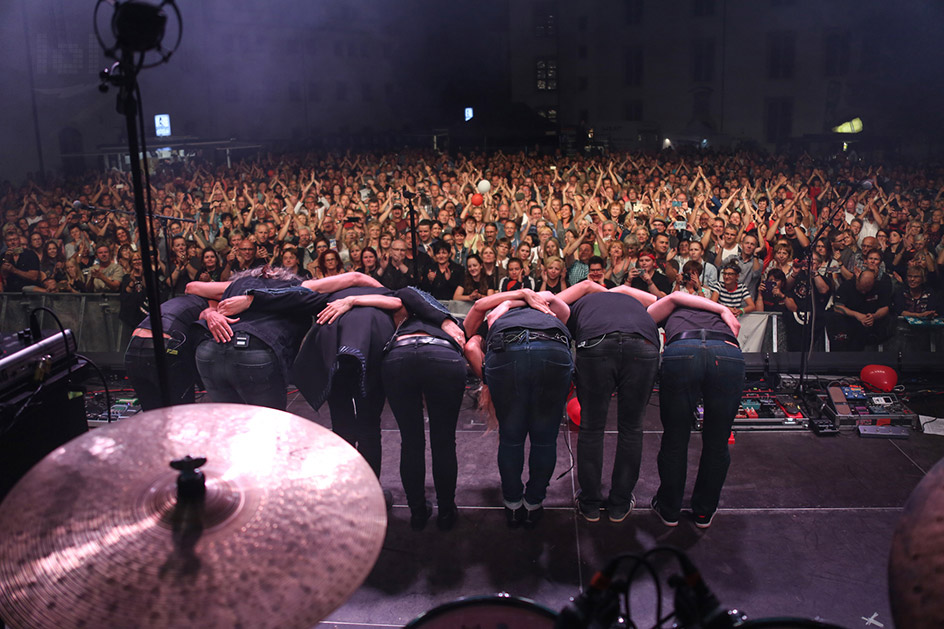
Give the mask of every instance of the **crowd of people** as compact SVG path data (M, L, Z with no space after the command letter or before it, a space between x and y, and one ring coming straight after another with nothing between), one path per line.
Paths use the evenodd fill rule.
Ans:
M409 150L401 154L281 155L218 168L196 161L163 163L151 177L150 199L155 212L171 218L153 220L162 299L183 294L188 282L227 280L234 272L268 264L314 280L357 269L391 289L418 285L438 299L474 302L495 292L528 288L556 293L589 277L608 286L627 285L660 297L674 291L703 295L740 314L768 310L784 312L789 348L799 349L801 325L815 309L818 331L826 323L833 349L852 349L878 343L890 334L897 314L916 324L937 319L942 311L940 265L944 263L944 179L939 168L868 165L857 159L768 156L751 152L623 153L600 157L513 154L459 155ZM2 291L117 292L122 296L122 319L132 327L147 308L130 177L112 170L80 180L3 187Z
M152 261L160 286L170 385L163 393L156 386L141 250L127 175L112 171L73 189L68 183L3 188L3 290L120 293L122 320L134 329L126 356L128 372L145 408L191 401L198 374L212 400L285 408L287 383L292 382L315 410L328 403L333 429L357 448L380 477L380 412L387 398L401 431L401 475L414 529L423 529L434 511L425 494L423 404L428 412L439 529L450 530L457 520L455 430L468 364L482 379L499 428L498 464L507 525L533 528L540 521L569 383L574 377L582 418L577 451L577 510L586 521L622 521L633 509L641 458L642 412L661 368L663 438L658 459L661 486L649 505L666 526L677 526L682 507L691 417L699 398L704 406L703 453L690 505L696 527L712 523L729 463L727 442L745 370L737 339L740 316L755 311L780 310L788 328L788 346L799 349L802 327L811 317L839 350L882 342L897 314L919 324L939 320L944 182L937 170L864 165L856 159L784 158L746 152L623 154L600 157L512 154L454 156L420 151L389 155L272 156L228 168L173 161L158 168L149 191L154 209ZM618 440L609 492L604 491L602 434L610 399L617 395ZM470 302L463 329L441 301ZM666 332L661 367L657 323ZM527 482L523 480L526 442L530 442Z

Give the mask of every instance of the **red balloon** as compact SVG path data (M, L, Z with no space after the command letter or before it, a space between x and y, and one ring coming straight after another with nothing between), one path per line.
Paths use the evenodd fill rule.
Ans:
M885 392L891 392L897 383L898 377L895 370L883 365L871 364L863 367L860 373L860 378L863 382L880 391Z
M581 407L578 398L575 396L568 401L566 408L568 416L571 422L578 426L580 425L580 419Z
M482 194L477 193L472 195L471 200L472 205L476 206L480 206L484 203L484 198Z

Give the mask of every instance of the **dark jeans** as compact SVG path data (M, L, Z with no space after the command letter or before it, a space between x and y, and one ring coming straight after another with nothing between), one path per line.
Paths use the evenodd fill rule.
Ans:
M577 394L581 409L577 453L577 466L581 506L590 510L604 505L601 483L604 447L604 430L612 393L618 393L617 421L618 437L608 504L613 507L627 508L630 504L640 468L643 436L642 421L659 365L659 347L636 335L610 333L601 341L592 346L577 348Z
M560 342L545 340L525 340L508 346L500 351L490 351L486 354L483 368L485 380L490 390L499 425L499 440L498 461L504 504L511 508L517 508L523 501L532 506L541 505L556 464L556 444L573 369L573 362L569 348ZM530 438L529 475L526 489L521 478L524 465L525 438Z
M157 377L156 362L153 350L153 338L132 337L128 344L125 356L126 373L134 389L143 410L152 410L163 406ZM180 343L172 339L165 339L165 348L169 353L165 352L165 362L168 380L170 405L191 404L195 401L194 387L197 379L197 372L194 360L193 346L187 343Z
M425 423L423 413L423 401L425 397L428 416L433 480L441 512L454 506L457 477L457 462L455 437L457 421L465 387L467 363L455 349L441 346L428 345L424 346L407 346L390 349L382 364L383 383L391 409L396 419L401 435L400 475L409 506L413 509L422 509L425 504Z
M286 383L281 371L279 359L274 351L257 339L252 338L249 348L236 348L233 341L226 343L218 343L212 339L205 340L197 347L196 354L197 368L212 401L250 404L284 410L287 404Z
M716 510L730 461L727 443L743 390L745 367L740 349L723 341L693 339L676 341L666 346L663 354L660 384L660 414L664 431L658 458L658 466L661 483L657 495L663 516L675 520L681 509L686 478L688 445L698 398L702 397L704 410L702 449L696 481L691 500L692 511L697 515L712 515Z
M378 478L380 477L382 453L380 420L384 402L384 391L379 366L368 366L366 376L366 398L362 397L360 387L361 370L360 363L352 356L340 356L338 367L333 375L330 393L327 398L332 424L333 431L354 447L368 463Z

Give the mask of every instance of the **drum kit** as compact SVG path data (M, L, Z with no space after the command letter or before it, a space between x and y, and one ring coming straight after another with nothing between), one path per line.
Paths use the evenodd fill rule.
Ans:
M367 463L346 442L324 427L284 412L245 405L201 404L158 409L84 434L50 453L24 476L0 505L0 617L11 627L309 627L325 617L361 585L379 555L386 528L386 509L380 485Z
M385 501L376 476L355 450L331 431L302 418L276 410L233 404L199 404L158 409L84 434L50 453L20 480L0 505L0 617L9 627L311 627L341 605L364 581L379 556L387 525ZM944 508L944 461L927 476L910 499L893 541L890 571L892 606L904 627L938 626L944 619L940 597ZM461 599L432 609L408 624L407 629L443 629L466 626L548 629L555 627L611 625L572 621L576 616L590 622L592 615L558 614L529 600L503 595ZM748 621L743 617L717 626L758 627L833 627L824 623L794 619Z

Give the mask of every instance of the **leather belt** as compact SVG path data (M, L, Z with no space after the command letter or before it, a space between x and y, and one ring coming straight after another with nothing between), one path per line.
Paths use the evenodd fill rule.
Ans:
M732 343L739 347L737 338L731 334L709 330L702 329L700 330L692 330L679 333L673 336L665 345L668 345L676 341L693 339L704 340L714 340Z
M447 347L456 350L455 344L449 341L432 336L409 336L411 337L398 338L391 344L389 349L412 346L413 347L425 345L430 345Z
M566 335L560 332L552 332L541 330L519 329L521 328L503 332L498 338L493 340L488 347L488 351L501 351L507 346L529 341L554 341L569 346L570 342L570 338Z

